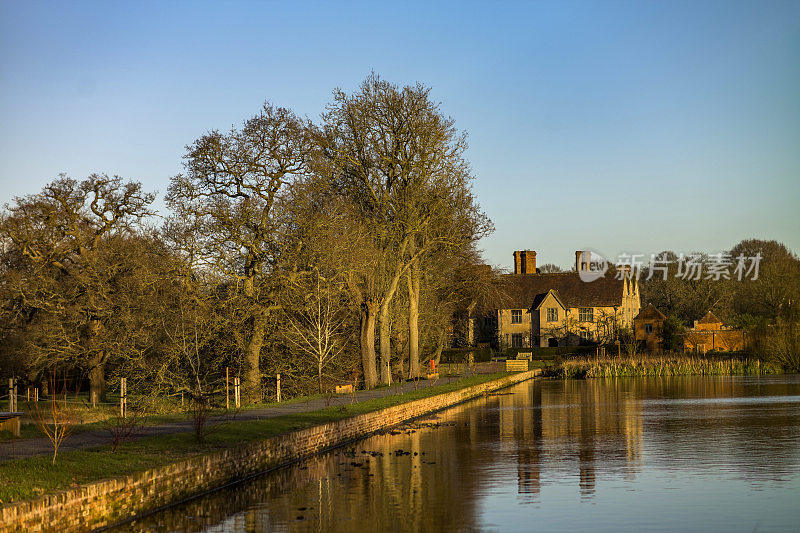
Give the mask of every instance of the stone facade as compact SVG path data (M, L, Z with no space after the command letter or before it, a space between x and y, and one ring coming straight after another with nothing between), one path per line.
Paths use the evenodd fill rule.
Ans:
M644 344L649 351L656 352L662 350L663 334L663 325L666 317L651 303L642 310L634 319L634 333L636 341Z
M583 281L581 271L592 269L595 265L586 258L591 256L583 251L576 252L576 266L573 272L543 273L535 269L536 251L514 251L515 272L501 277L502 304L492 313L469 317L467 341L469 345L490 344L498 348L525 348L604 343L613 339L620 328L630 328L640 309L639 281L623 273L609 272L592 281Z
M380 410L227 449L218 453L191 458L174 464L119 478L95 482L82 487L28 501L6 505L0 509L0 533L15 531L83 531L107 526L159 507L175 503L232 482L297 461L424 415L468 400L488 392L513 385L532 378L539 370L516 373L493 381Z
M724 326L722 321L709 311L702 319L694 323L694 327L686 332L684 336L684 351L703 353L711 351L721 352L742 351L745 346L745 338L743 330L732 329Z

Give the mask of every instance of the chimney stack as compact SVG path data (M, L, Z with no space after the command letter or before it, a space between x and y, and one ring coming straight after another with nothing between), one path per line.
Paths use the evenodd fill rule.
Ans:
M590 263L592 260L592 252L587 250L585 251L579 250L575 252L576 260L575 267L577 272L586 271L590 270Z
M514 274L536 274L536 251L525 250L523 251L514 251Z

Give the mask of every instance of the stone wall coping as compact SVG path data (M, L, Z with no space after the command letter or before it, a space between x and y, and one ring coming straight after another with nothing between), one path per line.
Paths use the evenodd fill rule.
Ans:
M538 369L511 374L495 380L365 413L226 448L220 451L191 457L136 473L91 482L85 485L32 499L13 503L0 507L0 532L23 530L30 531L78 531L111 525L192 498L220 487L234 480L253 476L358 440L406 422L463 402L483 394L526 381L539 373ZM178 490L169 483L175 478L188 478L194 474L194 484L177 481ZM170 489L165 496L162 485Z

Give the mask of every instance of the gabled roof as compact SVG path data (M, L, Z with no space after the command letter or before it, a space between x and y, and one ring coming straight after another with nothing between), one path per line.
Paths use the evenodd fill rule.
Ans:
M553 294L552 295L563 309L566 309L568 306L564 303L557 290L551 288L548 292L541 294L536 295L532 304L530 307L538 310L541 306L549 294Z
M537 306L550 290L556 291L560 302L566 307L572 308L583 307L608 307L621 306L624 289L624 280L615 278L615 274L611 271L605 276L591 282L583 282L576 271L564 273L508 274L501 277L502 309L527 309Z
M722 324L722 321L714 315L710 310L702 319L698 321L698 324Z
M666 318L664 314L659 311L651 302L637 314L634 320L651 319L658 319L663 320Z

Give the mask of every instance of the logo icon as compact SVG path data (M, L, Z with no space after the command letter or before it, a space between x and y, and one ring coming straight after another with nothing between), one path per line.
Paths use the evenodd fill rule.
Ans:
M576 252L576 268L581 280L588 283L604 277L609 267L609 261L601 254L594 250L589 249Z

